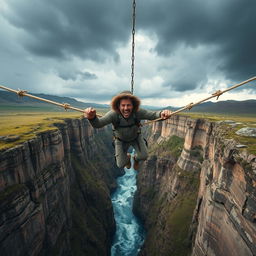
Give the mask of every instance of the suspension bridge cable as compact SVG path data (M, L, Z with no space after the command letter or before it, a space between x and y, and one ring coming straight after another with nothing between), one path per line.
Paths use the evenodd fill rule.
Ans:
M0 88L8 91L16 93L17 95L21 97L25 96L38 100L46 102L52 104L62 107L66 110L69 109L84 113L84 110L79 108L73 107L69 104L65 103L60 103L50 100L35 96L27 93L27 91L23 90L16 90L6 87L2 85L0 85ZM102 116L100 115L96 115L100 117Z
M199 101L195 103L191 103L171 113L170 117L187 109L189 109L189 110L193 107L202 103L212 98L217 97L217 99L223 94L229 91L248 83L252 81L256 80L256 77L253 77L249 79L237 84L230 87L222 91L220 90L217 91L210 96ZM27 93L27 91L21 90L16 90L0 85L0 88L8 91L16 93L19 96L26 96L32 98L49 103L65 108L65 110L70 109L84 113L84 110L79 108L73 107L66 103L60 103L46 99L35 96ZM154 120L146 122L142 125L146 125L154 122L166 120L166 119L159 118ZM101 117L101 114L96 116Z
M220 90L217 91L210 96L195 103L191 103L171 113L170 117L174 115L187 109L189 109L189 110L193 107L202 103L212 98L217 97L217 101L220 96L221 95L227 92L243 85L252 81L256 80L256 77L253 77L240 83L230 87L222 91ZM147 125L154 122L166 120L166 119L159 118L151 121L149 121L144 123L143 125Z

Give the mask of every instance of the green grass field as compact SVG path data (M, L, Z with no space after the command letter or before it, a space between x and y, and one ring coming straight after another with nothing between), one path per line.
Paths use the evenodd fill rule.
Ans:
M199 118L206 119L210 121L217 122L217 121L232 120L236 122L244 122L256 125L256 114L250 114L236 115L213 113L207 113L195 112L185 111L187 112L183 112L182 115L186 115L191 117L192 118L196 119Z
M58 129L52 124L58 122L63 122L63 119L68 117L75 118L79 118L79 114L71 112L70 113L42 112L32 112L26 111L18 113L10 112L0 113L0 136L2 136L10 138L14 138L15 136L19 136L19 140L7 142L7 141L0 140L0 149L9 148L19 144L23 142L36 136L37 133L49 130Z
M39 133L44 131L58 129L52 124L57 123L63 123L65 118L82 118L83 114L78 112L70 111L65 111L61 108L54 111L50 108L45 109L45 108L14 107L4 107L0 106L0 149L5 149L10 148L17 145L34 137ZM107 110L98 109L96 113L103 114ZM15 141L5 141L7 137L11 140L14 138Z
M222 114L206 113L186 112L185 115L187 115L195 119L199 118L206 119L212 122L219 122L227 120L231 120L237 123L241 123L234 126L224 123L221 124L223 128L225 138L230 139L234 139L239 143L248 146L247 151L248 151L253 154L256 154L256 137L242 136L235 134L237 133L235 132L244 127L251 127L256 128L256 115L226 115ZM243 150L245 149L241 149L239 150Z

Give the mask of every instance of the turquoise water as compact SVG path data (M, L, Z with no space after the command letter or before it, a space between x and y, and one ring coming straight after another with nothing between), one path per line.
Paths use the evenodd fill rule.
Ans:
M136 178L137 172L133 168L129 169L125 169L125 175L117 179L118 187L116 191L112 195L112 200L114 211L115 218L116 222L116 234L115 234L111 250L111 256L135 256L137 255L144 240L145 233L143 228L138 219L133 215L132 210L133 200L136 189Z

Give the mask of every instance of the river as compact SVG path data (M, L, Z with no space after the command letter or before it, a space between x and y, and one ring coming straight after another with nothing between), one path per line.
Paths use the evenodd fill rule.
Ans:
M136 189L136 178L137 172L133 168L129 169L125 169L125 174L117 179L118 187L112 195L112 201L113 205L116 224L116 234L115 234L111 250L111 256L135 256L137 255L144 240L145 233L143 227L138 219L134 215L132 211L133 200Z

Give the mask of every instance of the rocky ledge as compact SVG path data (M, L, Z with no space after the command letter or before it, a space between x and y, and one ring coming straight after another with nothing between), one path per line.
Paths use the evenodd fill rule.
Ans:
M38 134L36 138L28 141L23 144L0 153L0 247L1 255L110 255L111 238L115 230L115 224L110 197L110 192L115 186L115 177L120 175L120 170L115 168L111 143L111 131L107 129L93 130L86 120L75 120L67 119L64 124L55 124L59 129Z
M149 138L150 144L154 145L149 158L145 163L142 170L138 176L138 190L135 197L134 206L134 211L143 221L147 230L147 238L139 255L154 256L159 255L166 256L188 255L201 256L205 255L224 256L228 255L241 256L249 256L256 255L256 156L236 147L238 143L231 139L226 139L220 125L203 120L194 120L181 116L177 116L170 120L153 125Z

